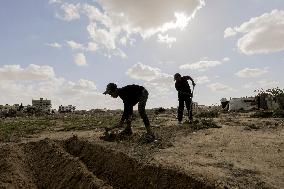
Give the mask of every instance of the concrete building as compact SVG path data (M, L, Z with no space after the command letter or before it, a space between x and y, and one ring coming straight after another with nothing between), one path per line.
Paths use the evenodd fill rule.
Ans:
M257 96L255 97L250 97L234 98L230 99L228 106L229 106L228 109L230 111L249 110L254 110L258 109L267 110L275 110L281 108L281 100L283 100L284 102L284 99L278 99L274 97L266 96L265 97L261 96ZM221 100L222 108L227 110L227 105L226 108L223 107L222 98Z
M74 112L76 108L77 107L72 105L64 106L60 105L58 111L59 113Z
M32 107L34 107L38 109L38 110L50 112L52 106L51 101L52 100L49 100L45 99L45 100L42 98L38 99L40 100L36 100L32 99Z
M255 97L244 97L240 98L232 98L229 102L229 111L234 111L245 110L249 110L258 109L257 103Z

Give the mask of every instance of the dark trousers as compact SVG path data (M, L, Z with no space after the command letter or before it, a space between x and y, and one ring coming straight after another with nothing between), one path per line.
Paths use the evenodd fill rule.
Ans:
M189 120L192 120L193 119L192 114L192 104L191 106L192 100L190 95L179 95L179 99L178 114L178 121L182 121L183 117L184 108L184 104L185 104L188 112Z
M143 120L144 124L146 128L147 132L151 132L150 125L150 123L147 115L145 110L146 104L148 97L149 94L147 90L145 89L144 89L138 103L138 111L140 115Z
M148 91L145 89L144 89L141 96L140 96L138 104L138 111L142 119L148 133L151 132L150 125L150 123L145 109L148 97ZM127 128L130 128L131 126L131 116L133 113L133 106L131 106L128 111L128 115L126 116Z

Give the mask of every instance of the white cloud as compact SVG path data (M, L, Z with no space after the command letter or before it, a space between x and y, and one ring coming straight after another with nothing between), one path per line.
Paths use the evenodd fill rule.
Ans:
M60 7L63 12L63 15L61 15L57 13L56 16L58 18L66 21L70 21L75 20L80 18L80 12L79 14L80 8L80 4L75 4L65 3L60 6L62 7Z
M57 93L60 93L60 95L67 96L79 94L83 94L87 92L89 93L91 92L95 92L96 90L96 86L94 82L92 81L87 80L83 79L79 79L77 82L69 81L67 81L63 80L64 86L59 85L62 87Z
M89 51L96 52L99 48L97 44L97 43L90 41L92 42L88 42L86 45L73 41L74 40L72 40L66 41L67 44L70 48L74 50Z
M124 45L125 47L127 44L128 39L124 36L125 37L123 37L119 40L120 44Z
M58 4L63 2L63 0L49 0L49 4Z
M233 28L229 27L230 28L226 28L224 32L224 38L230 37L236 35L237 33Z
M220 65L224 63L220 61L218 61L202 60L194 63L181 65L179 68L183 70L187 69L192 70L196 70L203 71L209 68L215 67Z
M31 65L25 68L22 68L17 65L7 65L0 68L0 91L4 91L0 99L0 104L7 104L23 103L24 105L31 104L32 99L37 99L41 97L51 99L52 101L53 108L58 108L59 105L66 105L70 104L74 105L79 109L105 108L106 107L115 109L118 108L123 108L121 101L113 99L102 94L102 92L98 91L95 82L85 79L80 79L76 81L69 81L64 78L56 76L52 67L47 66Z
M65 42L71 47L69 48L82 50L84 49L84 46L83 45L72 40L68 41Z
M194 16L197 10L198 10L205 5L204 0L181 0L177 2L169 0L146 0L142 1L122 0L110 0L108 1L100 0L101 4L108 13L112 13L118 15L122 15L123 21L128 25L130 30L139 32L143 35L150 35L154 34L158 31L162 31L164 32L170 29L178 28L183 29L188 24L188 20Z
M79 66L86 66L87 64L85 56L83 53L77 53L74 57L74 62Z
M172 107L176 105L176 100L173 100L174 91L175 91L174 85L174 81L172 76L164 73L162 73L153 79L144 83L144 85L149 92L149 101L148 106L155 107Z
M77 81L69 81L63 78L55 78L55 77L44 81L32 82L14 81L2 82L0 79L0 90L5 91L5 95L0 98L0 104L6 104L23 103L24 105L31 104L32 99L38 99L41 97L49 99L52 101L52 107L57 109L59 105L67 105L71 104L76 106L78 110L79 109L86 109L103 108L107 107L116 109L117 108L123 108L121 102L104 95L96 89L96 86L94 82L89 80L81 79Z
M263 88L273 88L278 87L279 83L278 81L274 81L263 79L265 80L261 80L257 83Z
M58 49L62 48L62 45L56 42L52 43L48 43L45 45L52 47L53 48L57 48Z
M174 29L178 29L183 30L188 25L190 21L195 15L197 11L205 5L204 0L181 0L177 2L168 0L147 0L143 1L121 0L112 0L106 1L100 0L92 4L83 3L85 4L76 4L63 3L60 8L63 10L64 16L56 16L59 18L68 21L74 20L80 18L80 14L85 14L89 19L89 23L87 27L87 31L93 41L97 46L98 49L103 49L107 50L107 53L113 53L113 50L117 48L117 43L124 45L134 43L133 36L138 34L144 38L144 39L160 33L158 41L168 44L170 46L177 39L161 34L167 31Z
M221 83L217 83L219 82L215 83L214 83L207 85L213 92L227 92L234 91L236 90L228 86Z
M195 81L196 79L196 83L201 84L202 84L210 82L209 78L206 76L198 76L200 77L196 77Z
M127 55L124 53L125 52L120 49L118 47L117 49L112 52L112 53L114 56L118 56L122 58L127 58Z
M134 79L148 81L152 80L156 78L160 75L162 74L160 69L158 68L154 68L150 66L142 64L143 63L137 63L127 70L126 74L130 77Z
M130 77L134 79L146 81L145 82L144 84L149 91L152 100L151 102L156 105L157 105L157 101L161 100L162 98L166 101L165 99L169 98L169 95L173 94L174 88L174 81L173 76L170 75L162 72L159 68L154 68L150 66L142 64L143 63L140 63L136 64L127 70L126 74Z
M223 60L225 62L230 61L230 58L228 57L224 57Z
M97 44L93 42L89 42L87 47L86 50L89 51L93 51L94 52L98 50L98 45Z
M31 80L44 80L50 78L54 76L54 72L52 67L48 66L40 66L32 64L31 63L28 67L24 68L23 68L19 65L5 65L2 67L0 67L0 80L22 80L26 81Z
M241 70L234 74L237 75L238 77L245 78L253 78L258 77L268 72L268 68L267 67L262 69L256 68L245 68Z
M82 6L82 12L89 18L90 22L97 22L101 23L104 27L109 28L111 28L113 20L112 22L112 20L107 12L104 12L104 13L95 6L89 5L90 4L85 4L83 5Z
M102 48L111 49L115 49L116 47L116 43L115 41L118 34L115 32L111 30L110 31L106 29L99 28L95 22L91 22L87 27L87 30L90 36L96 44L99 44Z
M269 13L266 13L258 17L251 18L249 21L245 22L239 26L232 28L227 28L225 31L225 37L231 36L237 33L244 34L238 41L237 45L240 51L245 54L249 55L253 54L270 53L274 52L283 51L284 49L284 10L274 10Z
M168 35L164 35L164 36L160 34L158 34L158 42L163 43L169 44L167 45L170 47L172 47L172 45L175 41L176 43L176 38L174 37L169 37Z

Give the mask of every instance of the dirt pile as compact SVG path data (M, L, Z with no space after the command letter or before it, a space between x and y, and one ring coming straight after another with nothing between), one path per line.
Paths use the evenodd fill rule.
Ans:
M202 180L200 180L178 170L166 168L158 164L151 164L143 163L136 159L132 158L121 152L112 150L94 142L79 140L75 137L62 141L55 141L47 139L36 142L23 143L19 144L4 144L0 146L0 188L217 188Z
M37 188L36 183L35 185L34 175L31 174L31 170L27 161L27 158L22 146L16 145L6 144L4 145L0 145L0 188Z
M62 147L50 140L41 140L43 141L16 145L4 145L0 147L0 188L113 188L103 181L97 178L76 158L65 152Z
M79 140L75 137L66 141L65 145L66 151L73 155L77 157L96 175L100 178L106 181L116 188L216 188L210 184L198 179L191 176L178 170L168 169L160 165L156 164L147 164L140 162L136 159L134 159L121 152L108 149L100 145L86 141Z
M85 165L79 160L66 152L61 146L54 142L50 140L46 139L39 142L33 142L28 144L24 146L25 151L28 155L28 161L31 168L32 172L36 179L36 183L39 188L112 188L103 181L99 179L87 169Z

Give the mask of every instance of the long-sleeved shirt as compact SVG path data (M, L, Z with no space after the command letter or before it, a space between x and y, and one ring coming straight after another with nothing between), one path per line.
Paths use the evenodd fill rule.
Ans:
M143 93L143 89L144 90L146 89L142 86L136 85L128 85L124 87L118 89L118 96L123 100L124 106L124 111L121 120L122 121L129 118L129 117L133 112L133 106L134 106L138 103L140 98Z
M190 94L191 92L190 85L189 87L188 80L189 80L193 81L191 82L194 83L193 79L189 76L182 76L180 80L176 80L175 87L178 92L182 93L186 93Z

